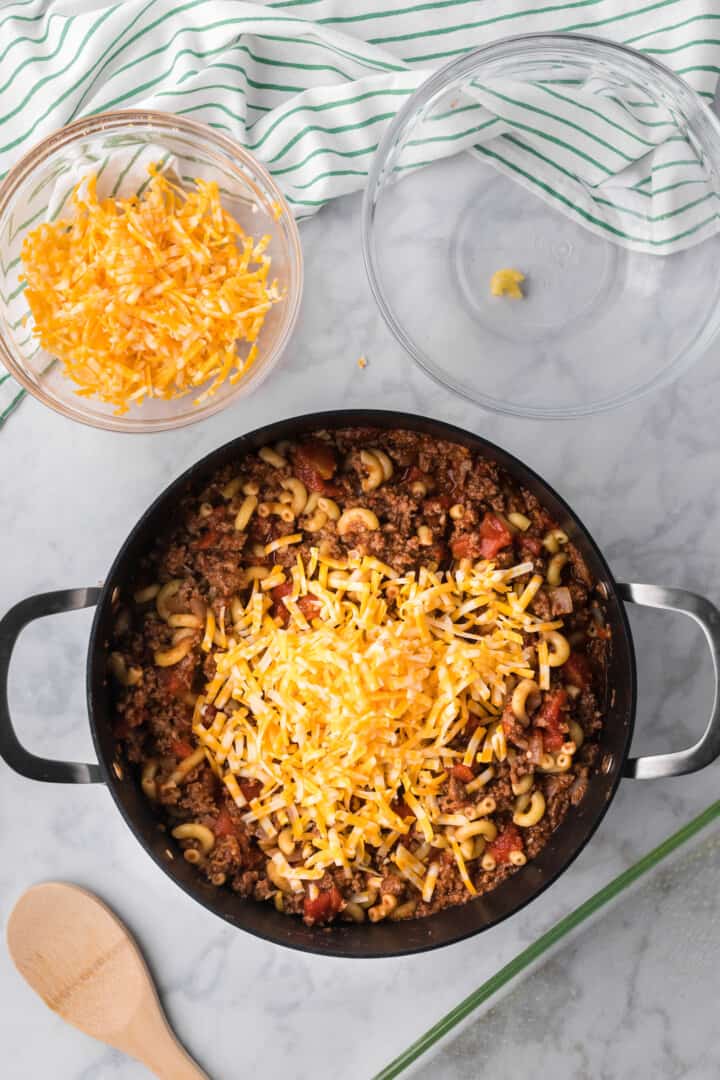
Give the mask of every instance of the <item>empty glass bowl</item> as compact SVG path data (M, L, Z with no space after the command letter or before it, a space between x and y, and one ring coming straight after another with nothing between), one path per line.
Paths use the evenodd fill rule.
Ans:
M462 57L433 75L405 104L382 139L371 173L363 213L363 248L371 286L386 321L400 342L429 375L475 403L500 412L538 418L570 418L609 409L669 383L705 350L720 328L720 237L716 231L720 170L720 123L701 98L670 70L631 49L576 35L532 35L506 39ZM559 167L555 193L562 197L566 181L577 204L592 208L627 201L635 246L651 247L668 214L645 212L653 200L643 196L643 169L667 165L653 191L679 167L670 158L686 155L693 163L680 162L682 184L698 204L696 219L706 221L703 242L668 255L646 254L611 241L612 229L586 228L540 195L546 168ZM626 135L611 130L596 114L614 99L624 102L652 155L655 143L664 142L662 156L638 160L601 182L581 176L592 172L582 158L576 175L559 175L575 147L583 150L588 129L620 148ZM490 142L482 126L492 122L493 99L519 99L518 126ZM491 295L490 283L495 270L514 267L526 275L524 300ZM533 128L536 167L509 175L499 158L511 156ZM550 118L563 95L581 103L558 134ZM434 159L453 145L463 145L465 152ZM604 208L605 220L612 225L612 213Z
M214 129L179 116L158 112L129 110L102 114L76 121L40 143L10 171L0 189L0 361L33 396L65 416L94 426L117 431L144 432L178 427L205 418L252 392L273 368L289 339L299 311L303 278L302 256L297 226L285 200L266 170L242 147ZM32 320L22 294L20 250L27 230L58 213L76 182L89 171L102 172L105 186L111 174L120 185L139 162L158 158L172 161L174 175L190 188L197 176L218 182L223 205L252 237L271 236L267 251L272 260L270 278L276 279L283 298L270 309L258 339L258 359L246 375L234 385L228 379L200 405L194 405L196 392L171 401L149 398L123 415L115 415L113 405L77 396L75 384L63 374L61 365L39 347L32 333Z

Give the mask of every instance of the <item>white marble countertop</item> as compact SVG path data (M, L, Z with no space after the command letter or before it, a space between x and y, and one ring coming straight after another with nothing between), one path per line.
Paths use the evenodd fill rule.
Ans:
M717 348L670 390L618 412L586 420L548 425L488 415L435 386L412 366L383 324L368 291L359 248L359 200L353 197L327 209L303 228L308 280L301 323L280 369L250 400L196 427L152 437L108 435L72 424L27 400L1 433L3 528L0 532L0 606L4 608L34 591L99 583L135 518L168 482L197 458L241 432L280 417L322 408L369 405L421 412L478 431L529 462L571 502L603 548L618 578L692 587L718 600L717 539L720 529ZM23 889L43 879L65 879L95 890L128 924L145 950L175 1029L214 1080L248 1077L365 1080L523 946L717 796L720 762L696 776L656 782L624 782L595 839L557 883L520 915L468 942L416 958L351 962L292 953L238 932L193 903L154 864L129 833L102 786L70 787L22 780L0 762L0 813L3 857L0 866L0 909L4 918ZM30 748L52 757L92 759L83 688L88 611L37 622L22 635L11 674L11 702L19 732ZM678 749L702 729L710 698L710 665L698 632L679 617L633 612L641 679L637 745L642 750ZM0 949L4 1075L10 1080L141 1080L143 1068L64 1026L26 987ZM688 1041L672 1037L689 1023L681 994L668 1006L667 1053L653 1056L653 1077L717 1077L720 1060L682 1069ZM594 1064L591 1045L582 1076L648 1076L629 1059L609 1072ZM555 1048L551 1065L558 1080L581 1075ZM651 1006L640 994L628 999L628 1029ZM572 1014L576 1039L593 1017L576 1008ZM608 977L599 999L610 1001L618 991ZM455 1076L453 1065L440 1059L435 1075ZM630 934L624 944L631 970L636 939ZM573 972L579 990L592 971ZM365 371L355 365L361 351L370 359ZM654 982L662 986L663 962L659 957ZM507 1076L496 1054L493 1076ZM645 982L653 957L644 953Z

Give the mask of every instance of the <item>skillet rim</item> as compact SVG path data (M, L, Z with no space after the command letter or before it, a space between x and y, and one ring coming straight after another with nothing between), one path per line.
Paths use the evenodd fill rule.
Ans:
M637 678L634 646L624 601L604 555L585 525L563 497L524 461L484 437L440 419L394 410L359 408L325 410L284 418L242 434L205 454L166 486L141 515L118 550L103 585L91 626L86 667L86 696L91 735L103 778L126 825L147 854L187 895L228 924L267 941L305 953L349 959L391 958L427 952L464 941L519 913L560 878L592 839L616 794L632 742L637 708ZM206 885L193 868L184 880L143 834L140 825L123 801L122 787L128 776L116 777L99 730L97 699L101 687L106 685L104 627L109 622L115 588L133 548L141 542L156 515L177 495L227 461L265 444L314 430L372 426L415 431L465 445L495 460L519 482L528 481L558 505L601 569L608 591L607 605L615 608L621 636L614 632L611 667L620 661L627 673L625 731L621 753L614 753L611 768L603 770L607 794L592 818L584 822L583 834L554 870L546 871L537 862L556 853L550 846L566 823L577 825L582 803L556 829L541 852L519 872L542 877L519 902L475 925L449 929L435 939L431 925L425 933L423 924L451 921L453 912L461 924L492 898L501 900L507 887L517 883L518 874L511 875L502 885L478 898L421 919L358 926L306 927L300 920L278 912L268 904L234 896L236 910L231 915L218 909L217 894L233 895ZM276 918L258 917L270 927L246 924L249 911L260 909ZM114 744L112 733L105 740Z

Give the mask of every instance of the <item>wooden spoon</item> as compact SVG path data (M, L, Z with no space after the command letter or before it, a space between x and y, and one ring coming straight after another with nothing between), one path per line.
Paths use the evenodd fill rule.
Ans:
M161 1080L209 1080L176 1039L164 1015L152 979L140 951L124 925L97 897L77 886L59 883L42 883L31 888L19 899L7 923L8 950L19 972L51 1009L73 1026L143 1062Z

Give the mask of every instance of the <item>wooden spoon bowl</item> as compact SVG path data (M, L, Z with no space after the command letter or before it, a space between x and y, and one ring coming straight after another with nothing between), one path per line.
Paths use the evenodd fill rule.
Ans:
M161 1080L209 1080L176 1039L163 1012L150 974L138 947L124 925L97 897L77 886L60 883L42 883L31 888L19 899L8 920L7 939L10 955L19 972L52 1010L81 1031L118 1049L144 1063Z

